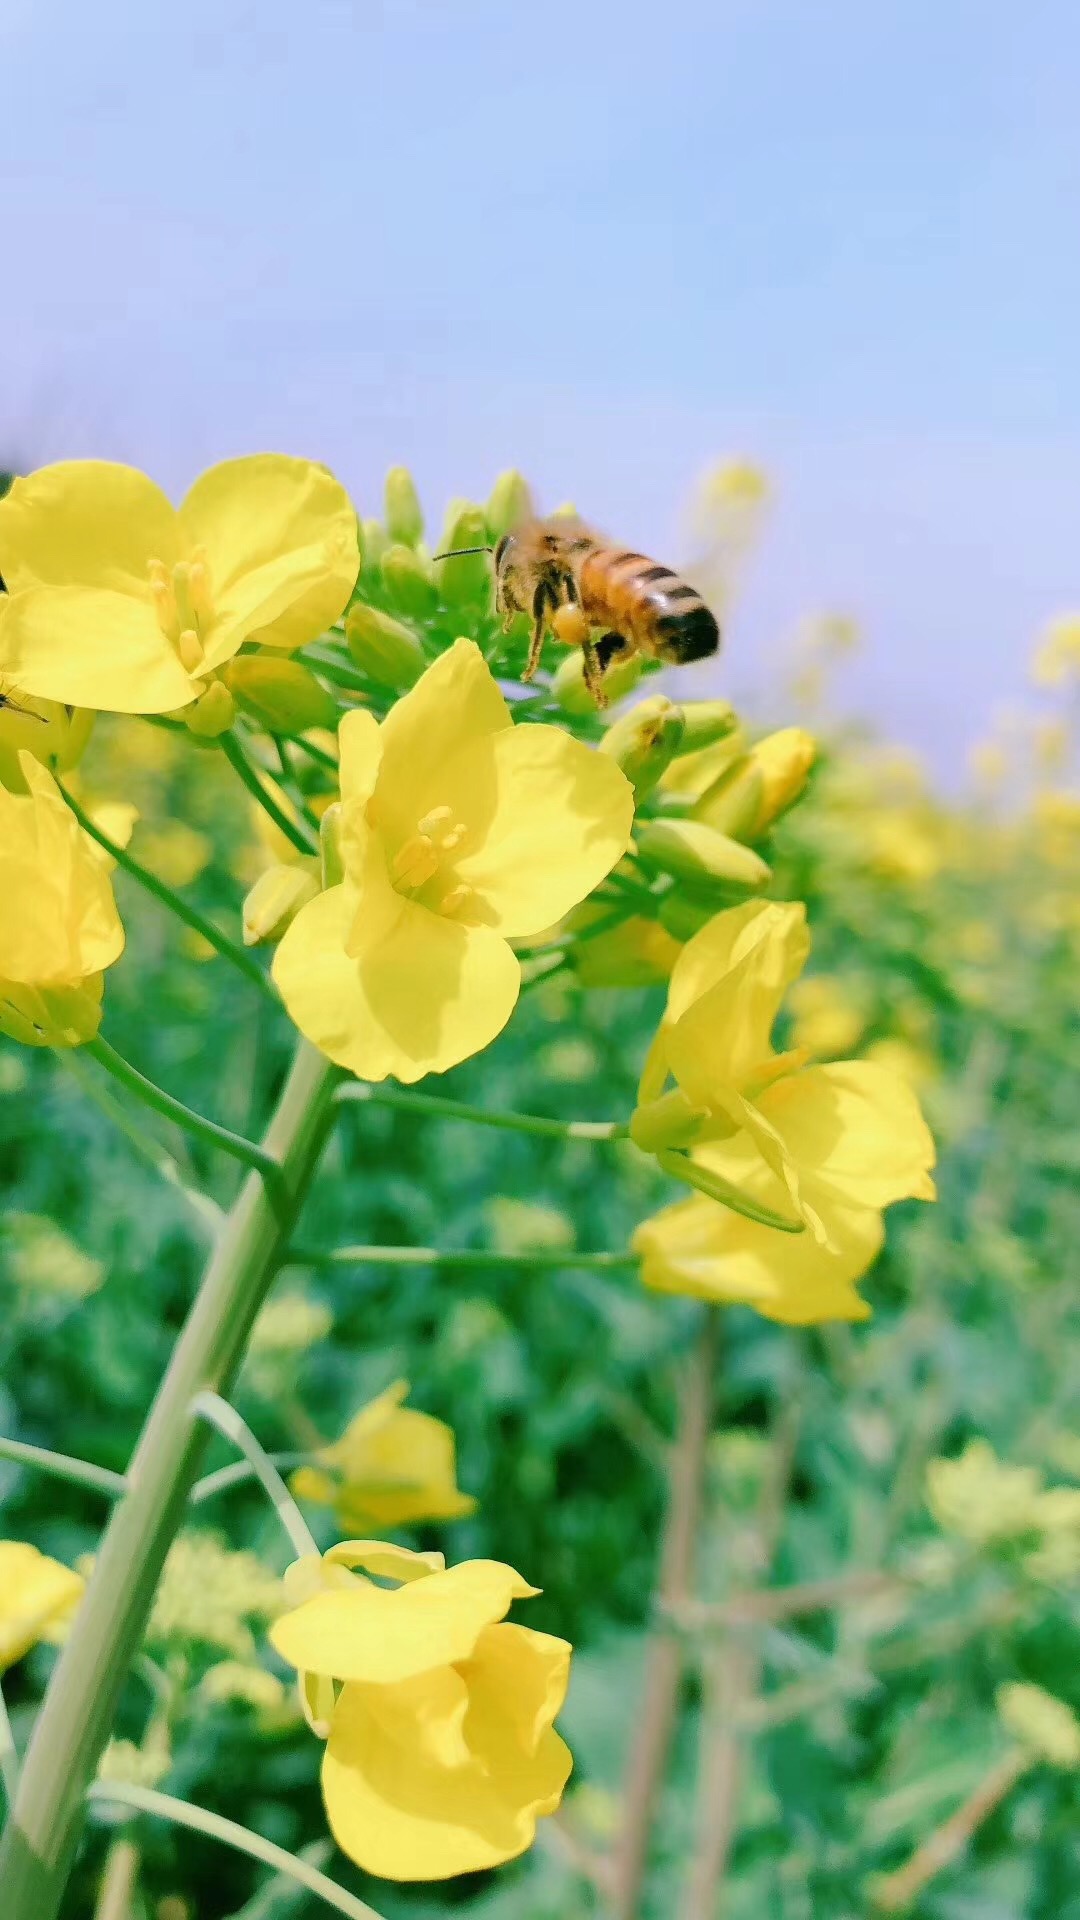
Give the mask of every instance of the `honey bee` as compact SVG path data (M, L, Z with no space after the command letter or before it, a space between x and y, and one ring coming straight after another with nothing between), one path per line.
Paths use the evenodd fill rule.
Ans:
M698 592L671 569L636 552L613 544L575 518L562 515L543 520L531 520L501 537L494 549L495 604L505 632L518 612L532 615L533 630L524 680L531 681L540 663L545 636L549 631L564 645L579 645L583 650L585 682L598 707L606 705L603 676L614 663L635 654L677 665L715 654L721 641L717 622Z

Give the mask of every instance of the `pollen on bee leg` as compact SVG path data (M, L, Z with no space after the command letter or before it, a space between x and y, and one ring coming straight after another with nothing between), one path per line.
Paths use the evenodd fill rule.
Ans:
M567 646L583 646L588 637L590 629L589 623L580 606L573 603L566 603L555 610L551 620L552 631L559 642Z

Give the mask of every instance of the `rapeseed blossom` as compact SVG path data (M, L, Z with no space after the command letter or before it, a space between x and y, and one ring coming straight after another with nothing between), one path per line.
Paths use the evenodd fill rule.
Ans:
M308 1721L328 1740L320 1777L328 1820L338 1845L366 1871L393 1880L434 1880L497 1865L525 1851L534 1839L536 1820L557 1808L573 1762L552 1724L566 1694L571 1648L563 1640L504 1621L511 1602L537 1592L502 1562L470 1561L445 1570L440 1557L378 1543L351 1541L293 1564L285 1578L292 1606L271 1628L271 1643L299 1672Z
M94 1037L100 1022L104 971L123 952L124 936L105 864L64 801L51 775L26 752L19 757L27 794L13 794L0 786L0 888L6 908L0 919L0 1031L28 1045L74 1046Z
M552 726L516 725L477 645L462 638L434 661L381 725L364 709L347 713L340 726L340 852L344 878L299 910L277 950L272 973L295 1025L329 1057L365 1079L415 1081L428 1072L445 1070L489 1044L507 1023L519 994L521 969L508 941L543 933L590 893L626 852L633 820L633 790L616 764Z
M770 1036L785 992L807 961L809 941L802 904L753 902L718 915L687 943L672 972L666 1012L644 1067L630 1135L647 1151L711 1145L711 1168L734 1186L769 1177L782 1206L770 1209L802 1224L821 1247L837 1252L848 1243L851 1209L879 1210L906 1196L932 1198L933 1143L910 1086L878 1064L854 1061L807 1067L800 1053L776 1054Z
M86 1584L78 1574L25 1542L0 1541L0 1673L20 1659L39 1641L57 1642L62 1639Z
M18 479L0 505L0 568L9 591L0 612L0 670L28 694L81 707L128 713L158 713L187 707L209 691L215 674L246 642L291 650L312 640L343 611L359 569L358 524L347 494L323 466L273 453L219 463L197 479L177 510L149 477L123 464L90 460L57 463ZM221 709L232 712L232 697L219 685Z
M409 1390L407 1382L399 1379L356 1414L338 1441L318 1451L315 1465L299 1468L290 1481L295 1496L334 1506L340 1526L345 1529L373 1526L388 1529L418 1521L459 1518L474 1512L476 1501L457 1488L454 1431L439 1419L403 1405Z

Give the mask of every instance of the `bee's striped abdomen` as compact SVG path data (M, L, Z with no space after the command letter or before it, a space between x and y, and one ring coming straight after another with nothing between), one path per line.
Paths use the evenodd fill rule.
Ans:
M670 569L637 553L613 548L597 548L582 565L580 582L583 608L589 620L629 637L642 653L674 663L683 663L707 657L717 650L720 638L717 622L697 591Z

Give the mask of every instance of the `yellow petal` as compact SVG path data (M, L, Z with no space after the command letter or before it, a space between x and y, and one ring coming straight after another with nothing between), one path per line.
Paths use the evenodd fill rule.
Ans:
M170 568L181 556L180 531L175 510L160 489L141 472L119 463L89 460L54 463L17 480L0 505L0 570L11 594L39 586L99 589L140 597L150 606L149 561L155 557Z
M0 673L29 694L87 708L132 714L165 712L187 705L195 697L191 679L158 625L150 600L106 588L66 586L31 589L11 596L0 613Z
M484 740L513 726L509 710L478 647L471 640L461 639L427 667L417 682L393 707L381 727L383 763L377 798L379 829L396 845L415 832L417 821L438 805L447 804L442 788L446 769L457 756L475 752Z
M642 1281L654 1290L713 1301L746 1304L771 1320L794 1325L867 1318L870 1311L855 1289L855 1283L874 1261L884 1238L881 1215L868 1208L834 1209L830 1219L836 1250L822 1246L810 1232L789 1236L755 1223L706 1198L697 1196L672 1205L638 1226L631 1245L642 1257ZM784 1207L785 1189L762 1163L745 1137L740 1142L699 1149L696 1157L778 1212Z
M351 1569L360 1567L372 1575L405 1583L445 1570L445 1557L437 1551L415 1552L386 1541L346 1540L337 1543L324 1554L324 1564L341 1565Z
M362 1583L342 1591L322 1592L277 1620L271 1630L271 1641L281 1656L299 1669L327 1674L342 1680L360 1680L388 1684L469 1657L483 1628L502 1618L515 1598L535 1593L512 1568L492 1561L470 1561L392 1591Z
M357 708L343 716L338 729L339 747L339 777L342 806L352 804L364 807L374 791L382 758L382 732L374 715L365 709Z
M564 1743L551 1730L543 1735L536 1754L527 1758L510 1742L504 1752L494 1738L483 1753L457 1765L444 1765L435 1757L432 1730L419 1721L415 1686L406 1696L397 1690L346 1686L340 1697L322 1770L322 1784L329 1824L340 1847L368 1872L400 1881L434 1880L494 1866L523 1852L534 1837L536 1816L556 1805L572 1763ZM372 1695L388 1696L378 1701L376 1717Z
M301 1031L330 1058L365 1079L379 1081L392 1074L407 1084L430 1072L443 1071L490 1044L510 1018L520 989L520 966L504 940L486 929L463 926L403 899L395 923L356 960L345 949L357 920L356 896L343 886L329 890L300 911L279 945L271 971L290 1016Z
M89 975L76 987L32 988L0 978L0 1030L21 1044L37 1046L75 1047L94 1037L100 1024L103 992L103 976Z
M116 960L124 947L123 929L117 914L109 878L61 796L50 773L25 752L19 758L27 795L13 795L0 788L0 878L6 910L0 918L0 978L28 989L77 988ZM24 1013L33 1021L38 1017L27 1006Z
M27 1543L0 1540L0 1672L22 1657L39 1640L57 1638L76 1608L84 1590L83 1578Z
M212 668L232 656L245 638L258 636L260 643L295 648L313 639L343 611L360 567L356 517L345 490L324 468L304 460L276 454L261 454L224 462L203 473L184 499L179 516L190 547L205 548L215 617L204 637L207 665Z
M780 1081L763 1092L756 1104L761 1115L780 1138L786 1160L796 1168L806 1201L823 1215L831 1203L881 1209L905 1197L933 1199L936 1191L929 1173L935 1162L935 1145L910 1084L887 1068L865 1060L814 1067Z
M477 1503L458 1489L455 1480L455 1443L452 1429L437 1419L418 1410L398 1408L373 1427L363 1428L364 1409L336 1447L324 1451L320 1458L334 1462L341 1476L340 1509L344 1525L364 1517L388 1529L423 1519L448 1519L468 1515Z
M495 733L482 747L471 741L448 763L440 793L468 831L463 853L454 859L455 877L478 895L468 914L509 937L541 933L589 894L626 852L633 824L634 789L615 763L553 726L523 725Z
M498 1724L500 1746L508 1734L528 1757L537 1753L544 1732L549 1729L564 1702L568 1686L572 1648L565 1640L514 1624L502 1623L483 1629L472 1656L460 1666L469 1686L470 1702L467 1734L472 1748L481 1753L491 1750L490 1728Z
M677 1021L699 997L720 982L751 953L755 959L762 993L773 1003L773 1016L788 985L802 970L810 949L803 903L753 901L718 914L687 942L672 973L667 1006L667 1019Z

